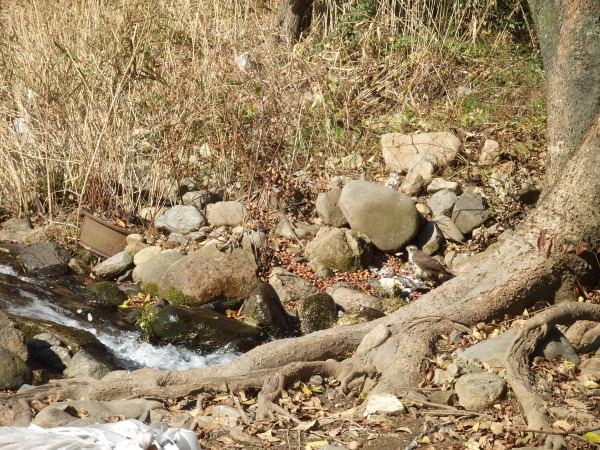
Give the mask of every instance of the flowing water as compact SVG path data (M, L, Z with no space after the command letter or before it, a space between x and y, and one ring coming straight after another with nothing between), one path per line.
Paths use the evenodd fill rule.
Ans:
M115 323L105 312L86 307L85 299L81 298L81 307L65 308L60 305L61 296L56 295L56 289L61 287L57 281L40 280L19 275L11 266L0 265L0 309L16 315L53 322L74 328L86 330L91 333L108 348L119 364L125 369L132 370L143 367L160 369L181 370L226 364L237 357L238 353L219 353L203 355L185 348L171 345L163 346L154 346L142 340L140 333L129 329L118 328Z

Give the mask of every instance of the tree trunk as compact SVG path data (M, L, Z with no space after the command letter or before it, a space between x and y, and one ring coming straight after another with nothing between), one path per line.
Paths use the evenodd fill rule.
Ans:
M277 26L281 28L282 38L286 41L293 44L298 41L302 33L310 27L312 12L313 0L282 0L279 9L276 21Z

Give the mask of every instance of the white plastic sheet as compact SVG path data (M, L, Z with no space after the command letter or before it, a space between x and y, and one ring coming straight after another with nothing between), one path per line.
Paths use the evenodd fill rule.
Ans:
M26 427L0 427L0 448L4 450L138 450L147 450L153 445L158 450L202 450L194 432L178 428L170 428L165 424L159 424L147 425L135 419L130 419L114 423L93 425L82 427L61 427L46 429L33 425Z

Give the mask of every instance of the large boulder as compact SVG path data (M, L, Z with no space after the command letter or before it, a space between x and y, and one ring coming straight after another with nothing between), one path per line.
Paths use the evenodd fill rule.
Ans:
M262 329L270 335L280 338L293 335L293 329L291 321L276 292L269 283L261 283L244 303L240 311L241 319L243 323Z
M178 260L168 269L163 278L162 282L163 294L174 288L186 297L186 305L200 305L217 300L233 302L245 300L260 283L257 273L258 267L251 251L244 249L236 249L230 253L217 252L219 255L211 256L200 251L194 252Z
M165 229L171 232L179 232L184 234L198 229L207 224L205 217L194 205L179 205L165 211L163 214L156 218L155 223L155 228Z
M157 253L149 254L149 258L147 260L143 260L140 264L136 266L132 274L133 281L143 283L141 284L155 283L159 285L163 282L163 278L165 274L173 264L185 256L175 250L165 250ZM154 249L159 247L150 247Z
M406 195L385 186L365 181L358 180L349 182L343 189L339 202L340 207L353 230L367 236L375 246L384 251L396 251L413 239L417 233L419 224L417 209L411 199Z
M188 348L205 352L214 352L238 340L249 339L258 339L263 335L259 328L248 325L205 308L191 308L173 305L168 305L158 311L151 324L151 329L154 337L164 344L182 345Z
M398 133L394 133L384 134L381 138L383 156L388 169L405 173L411 169L410 164L413 159L414 155L421 154L432 155L437 158L438 167L442 168L446 166L456 158L461 146L461 140L450 132L432 132L412 135L406 135Z
M321 228L314 239L308 243L305 249L305 255L309 261L318 261L327 267L347 272L352 272L365 267L371 263L373 257L373 253L371 243L360 235L352 230L336 228Z

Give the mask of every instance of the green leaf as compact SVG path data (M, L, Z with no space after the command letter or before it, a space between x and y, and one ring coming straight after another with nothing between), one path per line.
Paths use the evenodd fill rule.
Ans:
M592 432L587 432L589 433L585 433L582 437L590 442L600 444L600 435L596 433Z

